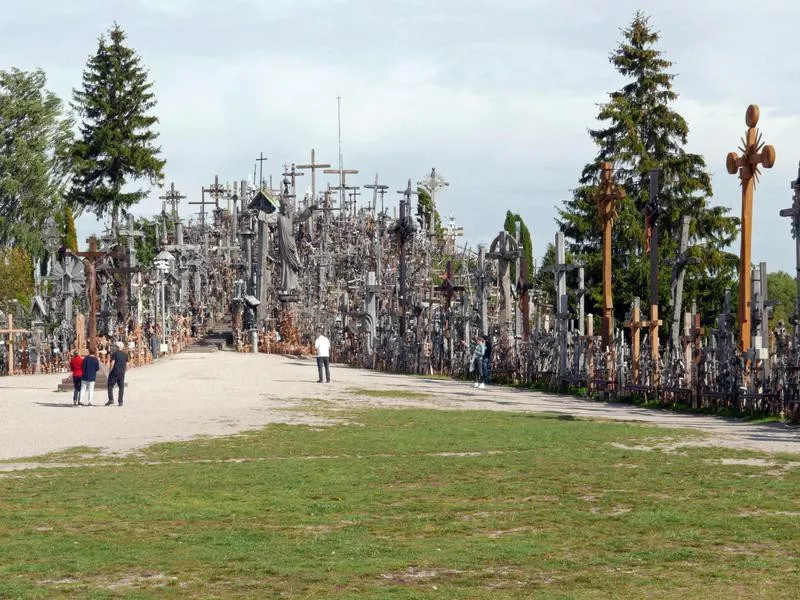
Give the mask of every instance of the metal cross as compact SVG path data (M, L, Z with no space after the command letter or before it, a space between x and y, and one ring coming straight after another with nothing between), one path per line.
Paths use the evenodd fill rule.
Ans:
M170 185L169 191L163 196L159 196L159 199L163 200L163 212L166 212L166 204L168 201L171 205L171 214L174 218L178 216L178 211L177 206L180 200L184 199L187 197L180 194L180 192L176 189L173 181Z

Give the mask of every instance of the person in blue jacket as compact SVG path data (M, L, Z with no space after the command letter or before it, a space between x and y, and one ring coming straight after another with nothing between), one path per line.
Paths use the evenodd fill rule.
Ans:
M96 356L96 350L90 350L89 354L84 358L82 368L81 391L81 401L85 394L87 398L87 406L92 406L92 402L97 373L100 369L100 363Z

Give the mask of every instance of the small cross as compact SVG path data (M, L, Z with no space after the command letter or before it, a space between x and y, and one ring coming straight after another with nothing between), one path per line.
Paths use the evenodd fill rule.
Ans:
M163 196L159 196L159 199L163 200L164 202L163 212L166 212L166 203L171 202L171 213L173 217L177 217L178 213L177 206L180 200L187 198L178 191L176 190L174 182L171 182L169 191Z

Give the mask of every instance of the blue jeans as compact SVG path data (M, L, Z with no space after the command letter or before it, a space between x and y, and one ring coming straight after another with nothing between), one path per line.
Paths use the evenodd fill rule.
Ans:
M487 357L482 357L482 369L483 383L488 386L488 382L490 371L490 359Z

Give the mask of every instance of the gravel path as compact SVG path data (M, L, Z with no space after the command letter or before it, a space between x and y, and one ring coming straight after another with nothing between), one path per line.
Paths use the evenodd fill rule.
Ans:
M0 378L0 460L16 460L81 446L100 448L109 453L125 453L156 442L182 440L205 435L226 435L272 423L321 423L321 417L302 411L309 400L324 400L341 407L400 406L444 409L549 412L582 417L640 422L669 427L683 427L711 434L700 444L783 453L800 453L800 430L781 424L752 425L722 418L675 414L667 412L491 386L481 391L464 382L393 375L332 365L332 384L316 384L316 367L312 360L275 356L218 352L207 354L181 354L129 372L124 406L104 407L105 389L97 391L93 407L73 407L70 393L53 391L64 374ZM376 398L352 393L355 388L415 392L427 396ZM0 471L24 467L21 463L0 465Z

